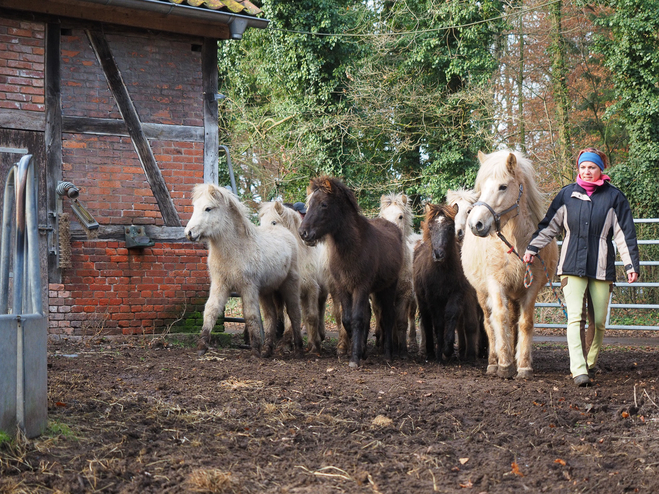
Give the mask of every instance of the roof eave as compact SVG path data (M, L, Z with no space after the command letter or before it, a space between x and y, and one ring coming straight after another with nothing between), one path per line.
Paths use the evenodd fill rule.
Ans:
M216 22L228 25L233 28L232 23L239 24L244 27L239 36L233 36L233 29L232 32L232 37L239 40L242 36L242 32L248 28L254 28L265 29L271 20L266 19L197 7L181 4L167 3L156 0L81 0L85 2L99 4L110 7L113 6L158 13L167 16L181 17L191 19L208 22Z

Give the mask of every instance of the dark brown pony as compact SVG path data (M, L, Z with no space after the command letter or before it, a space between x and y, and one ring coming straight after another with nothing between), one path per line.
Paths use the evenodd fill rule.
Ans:
M342 312L342 322L346 331L352 339L350 367L357 367L365 354L370 318L369 294L373 294L373 300L381 314L384 339L385 358L392 359L392 329L395 319L395 299L397 283L403 260L403 244L401 231L394 224L382 218L368 219L362 215L353 192L336 178L321 177L312 179L307 190L308 196L307 214L299 228L300 237L308 244L313 244L322 239L326 241L329 254L329 267L338 289Z
M476 292L466 279L462 267L459 247L456 241L454 220L457 208L445 205L427 204L425 214L425 220L421 224L424 241L415 248L413 264L413 277L421 324L425 333L426 349L426 357L441 362L453 354L456 329L458 333L459 356L463 359L474 359L480 351L481 325L479 318Z

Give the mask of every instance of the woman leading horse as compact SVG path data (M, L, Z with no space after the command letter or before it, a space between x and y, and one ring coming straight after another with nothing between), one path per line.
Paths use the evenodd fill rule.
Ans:
M531 264L538 252L564 229L565 233L557 271L560 276L568 312L567 335L570 358L570 368L575 384L585 387L591 383L589 372L596 364L603 340L608 303L612 282L616 280L614 240L622 257L629 284L638 280L639 266L639 256L635 229L629 203L623 193L609 183L610 179L604 172L608 160L604 153L594 148L586 148L580 152L577 161L578 174L575 182L563 188L553 200L545 217L539 224L525 252L524 261ZM585 348L581 337L582 329L585 325L587 303L593 317L595 329L590 349Z

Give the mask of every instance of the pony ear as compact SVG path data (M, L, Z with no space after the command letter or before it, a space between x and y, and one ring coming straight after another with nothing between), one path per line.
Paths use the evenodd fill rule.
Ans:
M407 195L403 194L401 196L401 200L403 204L403 205L407 205L408 199Z
M426 203L424 207L424 212L425 214L429 214L430 213L432 208L431 207L429 203Z
M332 181L331 181L329 177L325 177L319 185L323 190L324 192L329 193L327 194L332 193L333 187Z
M452 205L452 207L454 214L457 214L459 210L459 208L458 203L456 203Z
M279 201L275 201L274 204L275 211L281 215L283 212L283 204Z
M208 189L210 197L214 200L220 203L227 203L223 194L222 193L221 189L217 186L210 184L209 183Z
M485 161L486 157L486 156L483 152L479 150L477 155L478 159L481 164Z
M512 153L509 153L509 154L506 161L506 167L509 173L514 174L515 171L517 167L517 160L516 156Z
M384 208L389 206L392 204L391 197L388 195L381 195L381 208Z

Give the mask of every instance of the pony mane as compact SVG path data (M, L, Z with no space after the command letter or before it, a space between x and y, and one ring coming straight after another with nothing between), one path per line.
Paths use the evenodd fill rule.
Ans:
M421 227L423 240L429 245L431 244L429 226L437 217L442 216L446 217L453 221L455 220L456 211L453 207L446 204L432 204L428 203L425 207L424 221L421 222Z
M335 194L336 195L342 195L350 205L354 208L355 212L359 213L361 210L355 196L353 191L337 178L326 176L320 176L322 177L312 178L307 189L308 196L319 190L329 195Z
M506 148L486 155L480 166L475 183L474 191L480 195L481 185L486 179L491 178L502 181L506 180L510 177L510 173L507 168L506 164L508 155L512 153L516 158L519 176L524 188L522 199L526 201L533 224L537 225L544 216L545 200L545 194L542 193L536 184L535 177L536 175L535 170L531 162L523 153Z
M449 205L453 205L461 201L465 201L471 204L475 203L478 199L479 195L475 190L471 189L465 189L461 188L456 190L447 190L446 197L446 203Z
M443 216L448 218L454 221L456 213L455 209L451 205L445 204L427 204L425 210L425 218L426 222L432 221L439 216Z
M250 213L249 208L244 204L240 200L233 192L223 187L220 187L213 184L198 184L193 188L192 195L192 202L196 202L197 200L202 198L206 200L211 204L215 206L226 206L230 213L245 226L245 234L249 235L254 232L254 226L249 217Z
M412 234L413 230L413 213L408 199L406 195L402 193L392 193L381 196L380 210L379 217L382 217L382 212L387 208L395 204L403 210L404 220L404 226L403 237L406 238Z

